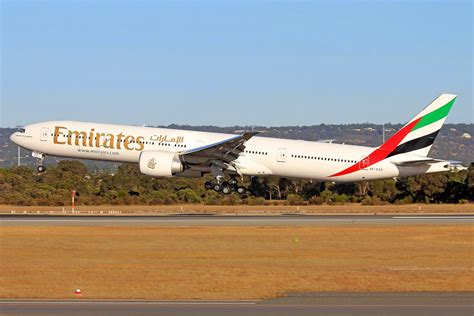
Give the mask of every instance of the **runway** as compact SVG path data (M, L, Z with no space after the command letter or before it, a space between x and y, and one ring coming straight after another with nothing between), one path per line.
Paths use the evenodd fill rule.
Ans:
M474 215L379 215L294 215L262 216L240 216L188 215L150 216L69 216L44 215L0 215L0 226L307 226L330 225L348 225L361 224L378 225L443 224L474 224Z
M32 315L36 314L61 315L176 315L210 315L275 315L279 316L296 315L404 315L472 315L474 309L473 300L473 293L422 293L313 293L291 294L287 297L261 301L99 301L0 301L0 312L4 315Z

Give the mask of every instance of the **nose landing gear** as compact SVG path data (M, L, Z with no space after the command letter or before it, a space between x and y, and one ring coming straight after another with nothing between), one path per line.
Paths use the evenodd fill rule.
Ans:
M45 170L46 172L46 167L42 165L38 165L40 166L37 166L37 171L40 173L44 172Z
M33 152L32 155L37 161L39 165L37 166L37 170L40 174L41 173L45 171L46 171L46 167L44 166L44 162L45 156L43 153Z

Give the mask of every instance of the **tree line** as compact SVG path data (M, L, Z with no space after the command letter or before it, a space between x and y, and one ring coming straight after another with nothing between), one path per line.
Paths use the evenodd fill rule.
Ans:
M474 168L472 164L468 169L454 173L447 172L423 175L398 179L381 180L353 183L343 183L319 182L271 177L265 178L245 178L244 181L252 193L246 199L236 194L223 195L204 188L204 182L212 178L208 177L197 179L183 178L155 179L140 173L137 166L133 164L121 164L114 174L104 173L91 173L82 162L71 160L63 160L43 173L37 173L33 167L26 166L7 168L0 168L0 204L35 206L33 205L57 206L70 205L71 191L77 190L77 205L123 204L127 205L138 204L156 205L186 203L199 203L213 205L235 205L239 204L260 205L275 203L282 203L294 205L309 204L331 204L360 203L368 205L374 204L443 203L471 203L474 199Z

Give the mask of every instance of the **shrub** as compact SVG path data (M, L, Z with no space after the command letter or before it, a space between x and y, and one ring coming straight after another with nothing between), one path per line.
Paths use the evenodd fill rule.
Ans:
M201 198L191 189L182 189L177 192L178 199L183 202L195 203L199 203L201 202Z
M206 205L220 205L221 203L221 197L219 193L212 191L207 191L207 193L206 194L202 200Z
M239 204L241 200L237 195L233 194L226 196L222 199L222 204L225 205L235 205Z
M323 200L322 198L317 196L314 196L312 197L308 200L309 204L316 205L321 205L323 204Z
M372 199L370 196L367 196L363 198L361 202L362 205L371 205L373 204Z
M108 190L104 195L105 198L110 201L113 200L117 199L118 195L118 192L114 190Z
M248 205L265 205L265 199L261 197L250 197L246 200Z
M340 194L342 195L336 195L334 198L334 202L338 204L344 204L348 201L348 197L344 194Z
M304 200L300 195L296 194L289 194L287 200L288 204L291 205L299 205L304 204Z
M333 202L334 193L331 191L327 189L323 191L322 191L320 195L323 201L326 202Z

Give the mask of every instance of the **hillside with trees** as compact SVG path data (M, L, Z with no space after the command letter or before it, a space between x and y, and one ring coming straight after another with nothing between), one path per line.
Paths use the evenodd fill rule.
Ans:
M46 172L38 174L32 166L0 168L0 204L21 205L70 205L71 190L77 190L77 205L126 204L124 205L141 204L153 205L183 203L201 203L211 205L229 205L244 204L255 205L283 201L287 204L295 205L306 204L330 204L361 203L366 205L395 203L404 204L415 202L430 203L468 203L474 201L474 167L455 173L446 172L405 178L398 180L381 180L357 183L335 184L327 182L316 182L275 178L245 179L253 193L245 199L234 193L226 196L203 189L205 179L174 178L168 179L156 179L141 174L135 164L120 164L115 173L92 172L80 161L64 160L51 167Z

